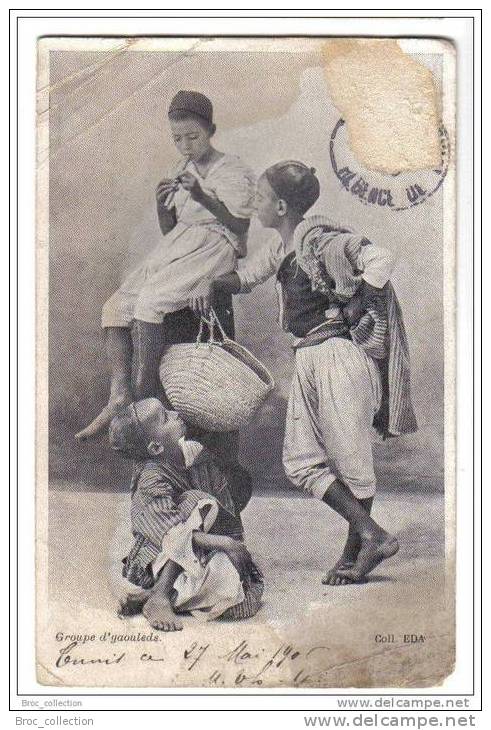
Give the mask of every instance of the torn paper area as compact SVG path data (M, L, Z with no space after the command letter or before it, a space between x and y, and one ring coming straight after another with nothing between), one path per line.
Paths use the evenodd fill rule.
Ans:
M346 121L351 149L360 164L369 169L390 173L436 167L440 163L439 122L439 105L437 89L431 71L402 50L397 40L336 39L326 42L323 49L326 77L332 99Z

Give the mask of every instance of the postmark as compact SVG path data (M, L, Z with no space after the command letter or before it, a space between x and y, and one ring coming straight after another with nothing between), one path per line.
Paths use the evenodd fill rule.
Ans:
M443 123L439 129L441 164L434 169L386 174L365 169L357 162L350 150L345 121L341 117L335 125L330 138L330 161L332 169L344 190L365 205L399 212L423 204L441 188L448 170L450 155L450 142L448 133Z

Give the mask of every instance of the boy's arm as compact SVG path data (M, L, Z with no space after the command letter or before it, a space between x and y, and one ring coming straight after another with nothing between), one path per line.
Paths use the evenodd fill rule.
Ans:
M233 233L239 237L243 236L247 233L250 223L250 218L241 218L234 216L222 202L208 195L200 189L201 192L195 199L208 210Z
M174 207L169 210L166 206L158 206L158 216L159 226L163 235L165 236L168 233L175 227L177 221L176 218L175 208Z
M226 553L239 574L241 580L246 579L252 560L251 556L244 543L225 535L217 535L201 532L203 531L193 531L193 546L198 547L206 551L220 550Z
M236 294L240 292L241 285L239 277L235 271L230 273L222 275L214 279L205 279L201 284L199 288L189 300L189 307L199 316L208 317L210 309L213 305L216 293L219 291L230 294Z
M218 291L228 294L248 293L256 286L262 283L276 273L277 256L276 246L270 245L249 260L237 271L222 275L216 278L204 280L195 295L189 299L189 306L198 316L207 316L214 300L215 295Z
M189 172L185 171L179 177L181 183L184 189L189 190L193 199L198 202L209 211L234 234L240 237L246 234L248 230L250 222L250 218L241 218L233 215L221 201L207 194L201 187L197 178Z

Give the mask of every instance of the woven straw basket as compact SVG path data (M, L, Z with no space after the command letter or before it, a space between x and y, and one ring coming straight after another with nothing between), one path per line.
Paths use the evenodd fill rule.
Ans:
M160 367L160 377L163 387L172 406L188 423L210 431L233 431L246 425L274 387L274 380L266 367L245 348L227 337L212 309L209 320L202 319L196 343L171 345L164 353ZM209 325L210 338L208 342L202 342L204 321ZM224 340L216 341L213 334L216 324Z

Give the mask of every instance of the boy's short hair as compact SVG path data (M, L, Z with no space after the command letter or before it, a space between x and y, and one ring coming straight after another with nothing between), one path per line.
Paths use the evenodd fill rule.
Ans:
M267 169L264 173L272 189L279 198L285 200L288 206L296 210L299 214L303 215L311 208L320 196L320 185L314 168L310 168L302 162L294 160L289 160L277 163Z
M117 415L112 419L109 430L109 437L111 448L119 452L123 456L132 459L140 460L148 458L147 442L142 431L138 428L134 418L128 407L125 411Z

